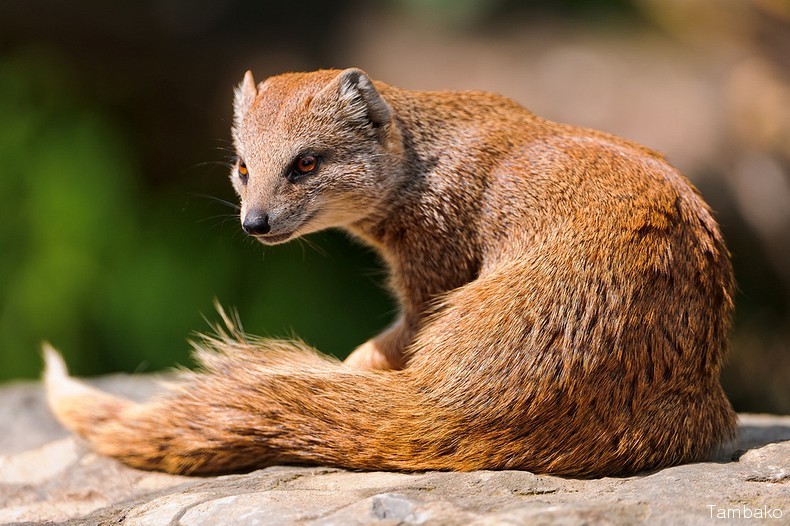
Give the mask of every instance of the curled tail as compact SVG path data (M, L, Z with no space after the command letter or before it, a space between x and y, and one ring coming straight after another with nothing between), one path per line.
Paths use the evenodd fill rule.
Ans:
M665 296L672 285L653 284L636 273L632 281L575 277L573 264L546 265L537 259L514 260L449 293L413 341L408 368L398 371L365 371L353 369L300 343L257 339L245 336L226 315L225 326L193 343L201 370L184 374L166 393L142 405L111 396L69 378L61 358L47 349L46 385L50 405L63 424L89 441L96 450L139 468L198 474L244 471L279 463L309 463L369 470L442 470L515 469L574 476L622 475L701 459L735 431L735 416L717 380L728 328L727 286L698 291L705 281L677 289L671 302ZM661 307L676 301L691 313L680 327L673 310Z
M184 372L163 394L146 403L137 403L105 393L69 376L62 358L54 349L45 344L45 386L50 407L63 425L88 441L99 452L138 468L188 474L213 474L244 471L279 463L311 463L362 469L422 470L427 469L464 469L464 460L460 457L448 463L445 453L436 449L451 422L421 409L407 379L400 372L372 372L355 370L298 342L251 339L229 324L227 329L193 342L201 369L196 372ZM479 461L465 469L480 468Z

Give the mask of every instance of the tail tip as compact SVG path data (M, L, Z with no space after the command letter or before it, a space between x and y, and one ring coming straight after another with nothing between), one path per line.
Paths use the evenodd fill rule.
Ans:
M44 364L43 381L47 396L51 406L55 406L58 401L71 397L78 396L84 396L94 392L95 390L82 382L70 376L65 362L60 353L53 346L47 342L42 343L42 352L44 360Z
M50 383L60 378L68 377L68 370L64 360L58 351L48 342L43 342L42 347L42 352L45 366L44 371L44 378L45 382Z

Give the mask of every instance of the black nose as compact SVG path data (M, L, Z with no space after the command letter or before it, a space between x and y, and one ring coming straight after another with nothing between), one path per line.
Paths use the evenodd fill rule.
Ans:
M268 233L271 229L268 215L259 211L252 210L247 213L242 222L242 227L245 232L250 235L262 235Z

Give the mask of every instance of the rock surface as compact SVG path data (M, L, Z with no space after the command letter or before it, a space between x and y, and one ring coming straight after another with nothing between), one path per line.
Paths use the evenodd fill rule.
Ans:
M680 466L634 477L578 480L515 471L458 473L361 473L321 467L273 467L248 474L206 478L181 477L135 470L93 453L54 422L45 405L41 385L29 383L0 386L0 524L119 524L123 525L308 524L322 525L471 524L673 524L747 523L790 524L790 416L742 415L740 440L711 462ZM110 376L95 381L102 388L139 399L157 388L153 377Z

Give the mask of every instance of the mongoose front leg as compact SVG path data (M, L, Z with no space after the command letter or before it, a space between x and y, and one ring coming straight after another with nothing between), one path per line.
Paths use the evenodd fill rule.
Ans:
M345 359L344 363L353 367L366 370L399 370L405 366L404 351L412 337L412 333L404 319L400 318L395 324L374 338L359 346Z

